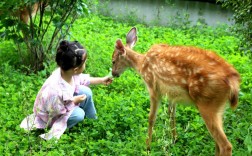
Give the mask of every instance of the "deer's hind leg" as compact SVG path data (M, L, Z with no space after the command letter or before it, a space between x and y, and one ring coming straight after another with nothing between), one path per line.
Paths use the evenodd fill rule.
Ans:
M216 148L215 155L218 156L231 156L232 154L232 146L230 142L228 140L224 132L223 127L222 119L223 111L225 106L225 102L221 105L217 105L213 103L198 103L197 106L200 113L205 122L206 126L214 140L216 144Z
M170 124L172 137L172 142L175 143L177 138L176 127L176 104L171 102L168 102L168 112Z

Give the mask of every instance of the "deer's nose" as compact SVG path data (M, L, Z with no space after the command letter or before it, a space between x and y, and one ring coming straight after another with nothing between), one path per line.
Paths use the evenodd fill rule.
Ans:
M115 77L119 77L119 74L115 72L112 72L112 76Z

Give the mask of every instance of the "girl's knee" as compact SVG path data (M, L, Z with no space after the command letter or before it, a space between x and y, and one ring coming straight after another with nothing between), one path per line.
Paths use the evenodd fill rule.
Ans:
M75 108L75 109L71 115L70 116L67 122L67 127L70 128L77 124L78 123L84 120L85 114L84 110L80 108Z
M92 97L92 91L89 87L85 86L79 86L79 93L77 94L81 95L84 94L88 97Z
M83 120L84 120L85 114L84 110L80 108L76 108L73 113L70 117L72 117L72 120L76 121L74 122L79 122Z
M76 113L76 117L75 120L78 122L83 121L85 116L85 112L82 110L83 111L79 111L77 115Z

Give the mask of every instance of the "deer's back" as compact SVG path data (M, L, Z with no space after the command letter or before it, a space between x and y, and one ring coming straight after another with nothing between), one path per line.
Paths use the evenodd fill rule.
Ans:
M142 66L141 72L148 85L152 83L152 87L154 88L163 95L167 95L171 99L178 101L190 101L195 102L199 101L226 100L229 94L230 89L230 85L229 81L235 77L239 80L239 75L237 71L229 64L223 59L217 55L213 52L194 47L178 46L170 46L162 44L154 45L146 54L146 58Z

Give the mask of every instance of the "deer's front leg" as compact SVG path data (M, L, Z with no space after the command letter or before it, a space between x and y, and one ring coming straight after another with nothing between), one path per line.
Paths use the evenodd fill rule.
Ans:
M157 112L159 101L159 97L155 92L155 91L149 88L150 98L150 107L149 118L148 133L148 137L146 141L147 149L149 152L150 150L150 145L152 140L152 136L153 128L156 118Z

